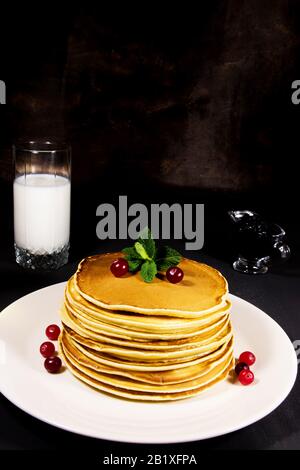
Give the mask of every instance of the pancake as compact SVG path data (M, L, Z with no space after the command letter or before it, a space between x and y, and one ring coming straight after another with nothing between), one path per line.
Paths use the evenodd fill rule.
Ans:
M59 349L69 371L78 379L97 390L121 398L144 401L157 401L177 400L196 395L225 379L233 365L233 333L230 318L231 304L227 298L228 288L226 279L212 267L183 258L180 265L184 272L184 280L175 285L167 281L164 275L157 276L151 283L144 282L139 273L125 275L121 278L114 277L110 271L110 265L122 253L111 253L87 258L80 263L76 272L67 283L63 304L60 311L62 330L59 339Z
M138 273L134 275L130 274L116 279L110 271L110 266L114 260L122 255L122 253L109 253L104 255L91 256L82 260L75 275L75 286L80 295L93 304L109 310L122 310L152 315L168 315L177 317L194 318L217 310L225 305L228 288L226 279L215 269L207 265L183 258L179 266L184 272L184 279L178 284L168 283L163 275L161 279L157 277L150 283L145 283Z
M81 366L89 368L97 372L123 377L127 377L133 380L150 384L171 384L180 383L198 378L210 371L216 366L220 364L225 358L232 355L233 344L231 340L227 345L226 352L219 350L218 354L208 356L196 365L181 367L179 369L152 371L134 371L123 369L121 363L118 367L114 367L97 362L85 353L79 351L65 332L60 339L60 347L64 349L64 354L68 357L69 361L75 365L80 369Z
M153 384L145 380L144 381L136 380L136 377L126 377L119 374L108 373L83 365L76 359L62 343L62 349L69 362L86 375L102 383L127 390L156 393L171 393L182 392L195 389L206 384L215 379L224 372L232 358L230 352L225 355L215 364L211 364L198 372L197 376L193 378L189 377L187 380L183 380L180 376L180 370L178 371L172 371L174 376L178 372L179 377L172 383L169 383L163 380L159 383Z
M173 341L178 340L182 341L186 338L193 337L199 333L204 334L214 329L219 325L224 323L229 317L230 308L218 315L214 316L200 326L187 329L182 329L176 328L174 332L169 330L169 332L153 333L149 329L149 332L135 330L131 328L125 328L104 322L98 319L93 315L88 315L82 312L78 309L74 309L67 300L61 308L66 310L67 315L71 317L75 321L76 318L86 328L96 332L100 332L114 338L133 339L137 342L152 341L156 340ZM166 320L162 317L159 317L164 321ZM171 323L169 327L170 329L173 325ZM172 317L167 317L165 318L169 319ZM138 322L138 317L135 321Z
M227 328L229 321L229 315L225 316L222 320L203 330L199 330L193 333L193 336L186 338L177 339L151 340L152 339L144 340L137 340L133 337L129 336L125 337L120 337L108 336L107 331L104 331L101 326L80 320L72 315L66 307L62 307L61 316L64 325L68 327L82 337L94 341L90 341L91 346L94 342L95 347L102 344L115 345L132 348L155 350L174 350L190 348L212 343L214 338L218 336Z
M64 330L62 334L66 334L68 340L75 348L80 357L81 353L85 356L92 359L95 363L109 366L127 371L153 372L180 369L200 364L204 362L217 359L226 353L229 344L233 342L231 337L229 342L224 344L215 350L201 356L189 357L187 361L184 358L165 361L153 361L148 363L139 361L128 360L121 358L116 358L108 354L105 354L94 350L78 342Z
M65 301L74 312L78 311L83 315L92 316L96 319L112 325L123 327L127 329L155 334L164 334L166 329L167 332L179 331L180 333L186 330L192 333L196 329L212 322L220 318L231 310L231 303L226 299L225 304L214 312L205 315L201 315L201 318L193 318L157 316L152 316L121 311L116 312L95 305L88 301L76 291L75 286L74 277L72 277L67 284L65 295Z
M227 377L234 364L232 359L227 368L220 374L204 385L192 390L174 393L156 393L156 394L137 391L130 391L117 387L102 383L94 378L87 375L82 371L75 367L67 358L61 349L61 353L68 368L76 377L88 385L99 391L107 393L118 397L119 398L124 398L133 400L144 401L157 402L178 400L192 397L200 393L223 380Z
M133 342L113 340L110 344L107 338L89 331L89 338L94 338L94 341L89 342L90 347L101 352L114 356L135 359L139 359L144 362L159 359L164 359L162 360L199 355L206 353L213 349L216 349L224 343L229 340L232 335L231 326L229 320L213 337L196 343L190 342L178 347L167 347L170 345L162 345L156 346L152 343L146 344L141 349L141 343L137 344ZM87 331L62 314L62 318L63 324L69 326L74 331L79 333L78 337L87 336Z

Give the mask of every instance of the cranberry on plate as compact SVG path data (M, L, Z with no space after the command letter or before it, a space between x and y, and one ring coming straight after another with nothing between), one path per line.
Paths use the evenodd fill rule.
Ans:
M53 343L49 341L45 341L47 342L42 343L40 347L40 352L42 356L46 358L54 355L55 351L55 347Z
M242 370L249 370L249 365L243 362L239 362L239 364L238 362L235 368L235 372L237 375L238 376Z
M45 332L47 337L51 340L57 340L60 334L60 328L59 326L55 324L51 324L46 328L46 332Z
M239 362L242 362L247 364L250 366L254 364L256 360L256 358L254 354L252 352L248 351L244 351L240 356L239 358Z
M250 385L254 380L254 375L252 371L244 369L239 373L238 378L241 384L247 386L245 385Z
M44 362L44 365L46 369L49 373L57 373L61 368L62 364L61 359L57 356L52 356L47 358L46 358Z

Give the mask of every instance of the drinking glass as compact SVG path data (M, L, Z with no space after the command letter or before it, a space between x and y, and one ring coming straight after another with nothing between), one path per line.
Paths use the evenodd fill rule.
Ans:
M68 144L48 141L31 141L17 144L13 146L13 151L15 170L15 177L13 186L14 202L14 234L16 262L21 266L32 269L57 269L68 262L69 250L70 222L71 169L71 150Z
M280 261L286 261L290 256L290 248L285 242L285 232L283 228L274 223L269 223L257 213L249 210L230 210L229 215L235 227L234 243L237 258L233 264L233 268L237 271L250 274L265 274L273 263Z

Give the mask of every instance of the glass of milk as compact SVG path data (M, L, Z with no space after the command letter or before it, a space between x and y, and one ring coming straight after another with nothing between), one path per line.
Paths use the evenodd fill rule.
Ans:
M14 146L13 150L15 167L15 177L13 186L14 198L14 231L16 260L19 265L32 269L57 269L67 263L69 254L70 221L71 167L71 151L69 146L49 141L31 141Z

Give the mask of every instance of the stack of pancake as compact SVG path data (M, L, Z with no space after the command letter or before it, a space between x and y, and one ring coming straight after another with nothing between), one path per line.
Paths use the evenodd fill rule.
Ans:
M176 400L196 395L209 387L226 378L233 365L233 340L230 319L231 304L227 299L228 290L225 278L216 270L206 265L184 258L179 265L184 272L184 278L179 284L171 284L162 273L150 283L144 282L139 273L126 275L120 278L113 277L109 266L122 253L111 253L86 258L80 263L76 273L68 282L61 314L63 328L59 341L61 353L69 370L79 379L98 390L120 397L137 400L152 401Z

